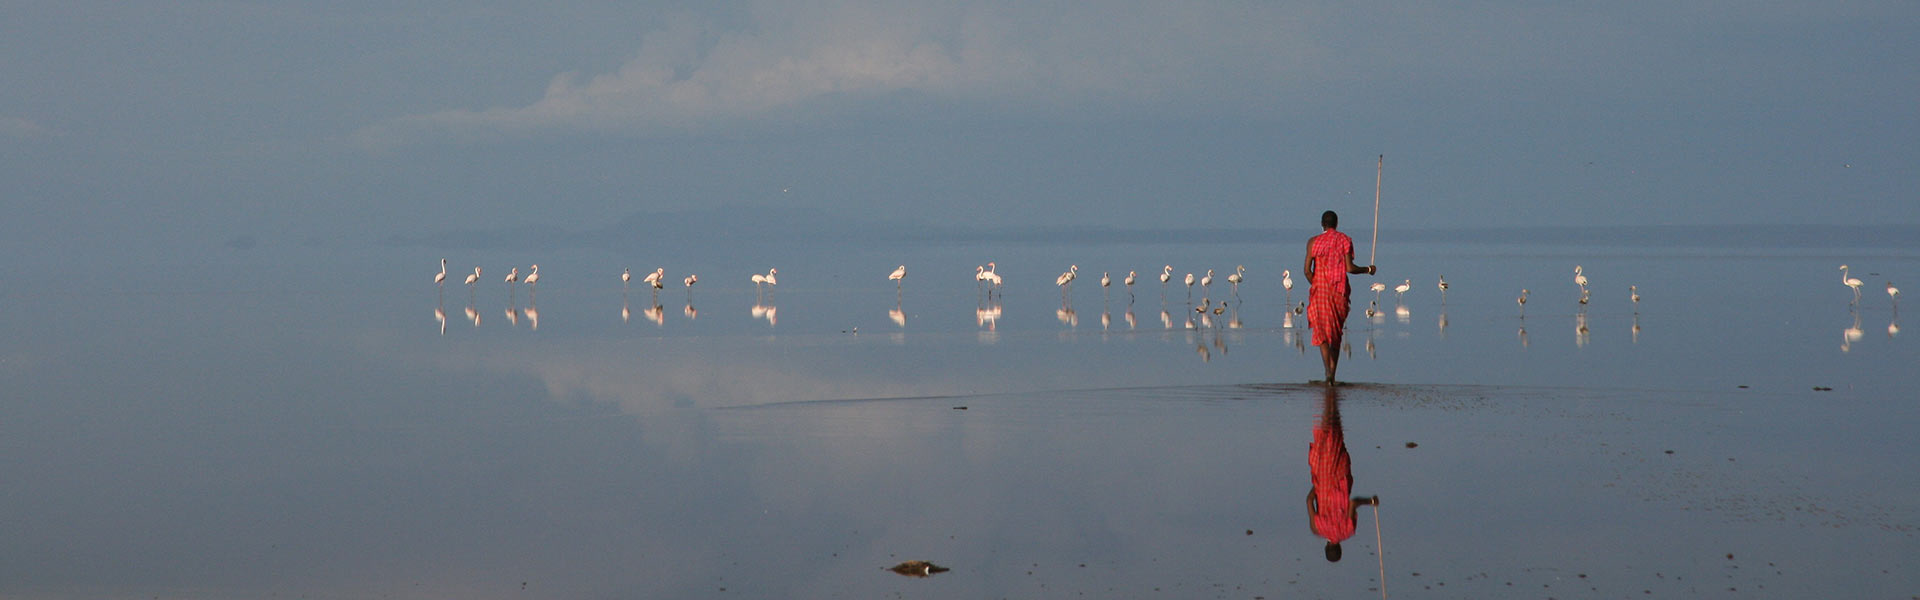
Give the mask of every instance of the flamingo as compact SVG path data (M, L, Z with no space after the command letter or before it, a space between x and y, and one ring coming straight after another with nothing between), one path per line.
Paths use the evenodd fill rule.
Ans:
M1375 293L1376 297L1374 301L1377 304L1381 294L1388 288L1384 283L1376 282L1368 288Z
M1401 285L1396 286L1393 288L1396 293L1396 301L1399 302L1403 296L1403 294L1411 289L1410 279L1405 279Z
M1283 270L1282 279L1282 283L1287 293L1288 303L1291 304L1291 291L1294 287L1294 281L1289 270Z
M767 286L773 286L777 285L777 268L770 268L768 272L764 277L764 280Z
M1891 301L1897 309L1897 300L1900 290L1889 281L1886 284L1886 289Z
M683 281L684 284L688 291L689 298L690 298L693 285L699 281L697 274L689 274ZM689 303L689 310L691 306Z
M1214 278L1214 271L1209 268L1205 275L1201 278L1200 283L1204 290L1203 295L1210 295L1210 285Z
M1446 302L1446 293L1449 288L1449 285L1444 278L1444 275L1440 275L1437 286L1443 297L1443 306Z
M1641 297L1637 292L1637 285L1630 285L1630 298L1635 308L1635 312L1637 315L1637 307Z
M519 280L519 276L517 272L517 267L513 267L503 281L511 287Z
M1860 279L1849 277L1848 266L1843 264L1839 268L1843 273L1843 284L1851 288L1854 294L1854 303L1858 303L1860 299L1860 293L1859 288L1864 284Z
M899 292L906 272L906 268L904 265L900 265L888 275L888 279L896 282L896 288Z
M1574 271L1575 275L1574 282L1584 291L1588 285L1588 280L1584 274L1580 265L1576 265Z
M1159 280L1163 285L1162 298L1164 304L1167 285L1171 278L1171 267L1169 265L1163 267L1163 271L1159 276Z
M763 291L763 287L766 282L766 278L765 274L755 273L750 276L750 280L756 285L756 292L759 293Z
M1073 280L1077 278L1077 265L1071 265L1069 270L1063 273L1056 278L1056 285L1061 286L1064 301L1070 291L1070 285Z
M1232 292L1237 298L1237 287L1244 279L1244 265L1237 265L1235 273L1228 275L1226 279L1231 285Z
M629 269L623 269L623 272L621 276L621 280L623 283L623 289L627 287L630 283L631 277L630 267Z
M470 288L476 284L480 277L482 272L480 267L475 267L474 272L466 278L464 283L470 287Z
M1187 288L1188 299L1191 300L1191 289L1196 281L1195 276L1191 273L1187 273L1183 280Z
M1529 293L1527 289L1522 289L1517 299L1517 303L1520 308L1520 314L1522 318L1524 318L1525 312L1525 308L1528 298Z
M1102 288L1103 300L1104 301L1106 297L1108 288L1110 287L1112 281L1108 272L1103 272L1100 282Z
M531 266L531 273L525 278L525 282L529 284L532 287L537 287L537 283L540 276L539 271L539 265L536 264Z
M1123 281L1124 285L1128 287L1130 295L1131 293L1131 287L1137 282L1137 273L1131 269Z
M443 258L440 262L440 271L434 278L434 283L443 288L447 273L447 259Z

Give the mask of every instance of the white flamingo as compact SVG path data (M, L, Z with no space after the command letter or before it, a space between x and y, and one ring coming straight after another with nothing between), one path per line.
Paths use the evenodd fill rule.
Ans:
M475 267L474 272L467 277L464 283L471 288L476 284L480 277L482 272L480 267Z
M1294 281L1289 270L1283 270L1282 277L1282 284L1287 293L1287 303L1291 305L1291 291L1294 287Z
M1373 300L1376 305L1380 299L1380 295L1388 288L1384 283L1377 282L1373 284L1368 288L1376 294L1376 298Z
M1437 286L1442 295L1443 301L1443 306L1446 302L1446 293L1449 288L1449 285L1444 278L1444 275L1440 275Z
M1635 314L1637 314L1637 307L1641 297L1637 292L1637 285L1630 285L1630 299L1634 306Z
M1226 278L1231 285L1231 291L1237 298L1237 286L1244 281L1244 265L1237 265L1235 273L1229 274Z
M1574 282L1584 290L1588 285L1588 280L1584 274L1581 266L1577 264L1574 270L1575 275Z
M434 283L438 286L443 287L447 272L447 259L443 258L440 262L440 271L434 278Z
M536 264L531 266L531 272L526 277L524 281L527 283L537 291L537 283L539 279L539 265Z
M511 289L516 282L519 281L519 277L516 266L511 269L509 274L503 279L503 282L509 285Z
M1854 303L1858 303L1860 299L1860 293L1859 288L1863 285L1862 281L1856 278L1850 278L1848 271L1849 267L1843 264L1839 268L1843 273L1843 284L1851 288L1854 295Z
M1897 311L1897 301L1900 290L1889 281L1886 284L1886 290Z
M770 268L768 272L764 277L765 284L770 287L777 285L777 268Z
M700 280L696 274L689 274L683 281L684 284L688 291L689 298L690 298L692 286ZM691 306L689 303L689 311Z
M1056 278L1056 284L1061 287L1064 301L1070 291L1070 285L1073 280L1077 278L1077 265L1071 265L1069 270L1063 273Z
M1401 301L1405 292L1410 291L1411 287L1410 279L1405 279L1403 283L1393 288L1396 293L1396 302Z
M1206 273L1200 280L1200 284L1203 289L1203 296L1207 296L1210 295L1210 285L1214 278L1214 272L1211 268Z
M1187 273L1183 280L1187 288L1188 299L1191 299L1192 286L1196 283L1196 279L1193 273Z
M1522 289L1516 301L1519 306L1521 318L1524 318L1526 305L1528 300L1529 293L1527 289Z
M643 278L643 283L656 289L660 288L659 282L664 277L664 268L658 268L654 271Z
M623 269L623 272L621 276L621 280L623 283L623 289L629 286L631 278L630 268L626 269Z
M898 292L901 288L903 279L906 274L906 268L904 265L900 265L888 275L888 279L896 282L896 288Z
M1166 289L1171 278L1172 268L1168 265L1163 267L1163 271L1159 276L1159 281L1163 284L1162 296L1163 304L1165 301Z

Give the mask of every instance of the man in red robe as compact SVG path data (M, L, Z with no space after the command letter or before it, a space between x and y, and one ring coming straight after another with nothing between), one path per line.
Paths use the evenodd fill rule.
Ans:
M1353 243L1351 238L1337 230L1338 214L1328 209L1321 217L1323 232L1309 240L1303 268L1310 286L1308 318L1313 344L1319 347L1325 371L1325 384L1335 386L1339 352L1344 330L1344 322L1350 310L1350 291L1347 274L1376 274L1375 266L1359 266L1353 262Z

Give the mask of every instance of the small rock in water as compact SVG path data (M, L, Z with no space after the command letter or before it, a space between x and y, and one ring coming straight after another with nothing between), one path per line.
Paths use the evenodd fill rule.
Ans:
M1414 448L1418 447L1418 444L1414 442L1408 442L1404 445L1408 448Z
M926 561L916 560L910 560L888 568L887 569L903 576L916 577L927 577L933 574L945 572L951 570Z

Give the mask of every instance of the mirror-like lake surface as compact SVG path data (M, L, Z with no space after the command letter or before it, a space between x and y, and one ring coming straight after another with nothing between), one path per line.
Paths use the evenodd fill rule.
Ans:
M1291 305L1306 299L1300 239L1264 244L945 245L900 249L727 249L652 259L591 251L477 252L384 248L292 257L232 254L225 263L69 271L15 266L0 350L0 481L0 597L627 598L1380 597L1565 597L1908 597L1920 589L1920 488L1915 333L1904 334L1886 282L1920 288L1920 250L1582 247L1473 243L1383 244L1380 277L1357 276L1339 389L1319 387L1320 361ZM912 559L952 569L920 579L885 570ZM989 298L973 277L990 260L1006 283ZM1379 296L1377 317L1366 316L1373 281L1412 288ZM538 288L501 279L541 263ZM1840 278L1843 262L1864 283L1858 304ZM778 285L757 289L748 275L778 267ZM1590 277L1590 302L1580 305L1573 266ZM1071 264L1080 268L1068 296L1053 280ZM666 269L664 290L639 282L657 266ZM443 290L430 282L444 256L452 265ZM1211 289L1180 281L1215 270ZM904 262L909 272L898 288L885 275ZM1245 284L1225 282L1243 264Z

